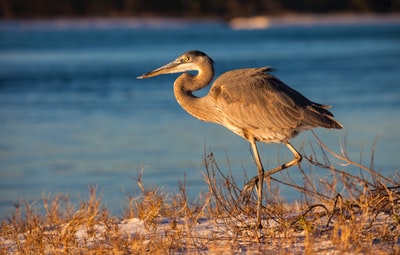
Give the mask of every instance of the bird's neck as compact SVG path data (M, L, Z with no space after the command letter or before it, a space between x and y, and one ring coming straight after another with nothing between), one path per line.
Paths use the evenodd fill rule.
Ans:
M174 84L174 94L176 99L183 109L187 111L188 113L201 120L206 121L210 121L209 118L212 113L214 109L211 105L207 96L203 97L197 97L191 92L199 90L207 86L211 81L213 77L214 70L210 70L207 72L200 72L196 75L192 75L188 73L185 73L178 77Z

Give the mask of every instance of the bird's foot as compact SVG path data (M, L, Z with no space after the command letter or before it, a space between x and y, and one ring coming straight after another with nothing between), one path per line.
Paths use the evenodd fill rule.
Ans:
M241 201L249 201L254 188L255 187L257 186L258 180L258 176L254 176L250 181L245 184L242 191L241 192L240 197Z

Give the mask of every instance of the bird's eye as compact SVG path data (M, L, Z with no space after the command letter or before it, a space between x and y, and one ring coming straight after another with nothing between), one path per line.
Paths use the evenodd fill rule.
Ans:
M182 58L182 62L188 62L189 61L189 57L187 56L186 56Z

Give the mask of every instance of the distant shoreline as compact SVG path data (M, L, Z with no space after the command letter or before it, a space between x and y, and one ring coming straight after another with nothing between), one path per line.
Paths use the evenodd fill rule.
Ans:
M249 17L238 17L228 20L210 17L202 18L189 18L158 16L117 17L88 17L72 18L68 17L50 18L5 19L0 20L0 25L35 27L45 26L52 28L66 28L70 27L93 28L106 28L118 26L125 28L178 28L192 24L217 24L226 25L234 29L266 29L271 27L290 26L338 25L365 24L400 24L400 14L357 14L349 13L347 14L329 14L325 15L309 14L288 14L277 16L271 16L265 15Z
M232 28L239 24L239 29L246 29L246 25L249 25L248 29L252 29L252 24L256 30L258 24L260 29L271 27L284 26L301 26L324 25L339 25L362 24L370 24L391 23L400 24L400 14L383 15L371 14L348 14L330 14L326 15L306 14L290 14L279 16L258 16L247 18L237 18L233 19L229 22ZM241 24L244 27L240 27Z

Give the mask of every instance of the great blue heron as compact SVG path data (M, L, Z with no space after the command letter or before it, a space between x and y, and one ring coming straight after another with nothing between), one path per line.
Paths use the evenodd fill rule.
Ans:
M206 87L214 77L214 61L203 52L195 50L183 54L173 61L138 77L138 79L147 78L163 74L178 73L184 72L174 81L174 95L179 104L190 114L203 121L217 123L237 134L250 142L258 170L258 175L252 179L253 187L257 184L257 226L261 229L262 191L264 178L283 169L296 165L301 161L302 157L290 143L289 139L296 136L299 132L317 127L341 129L342 125L333 118L333 114L327 110L329 106L316 103L309 100L301 94L288 86L277 78L270 74L272 68L268 67L239 69L226 72L217 78L205 97L197 97L191 93ZM256 142L277 143L284 143L294 155L294 160L265 172L257 149ZM186 72L187 71L198 71L197 76Z

